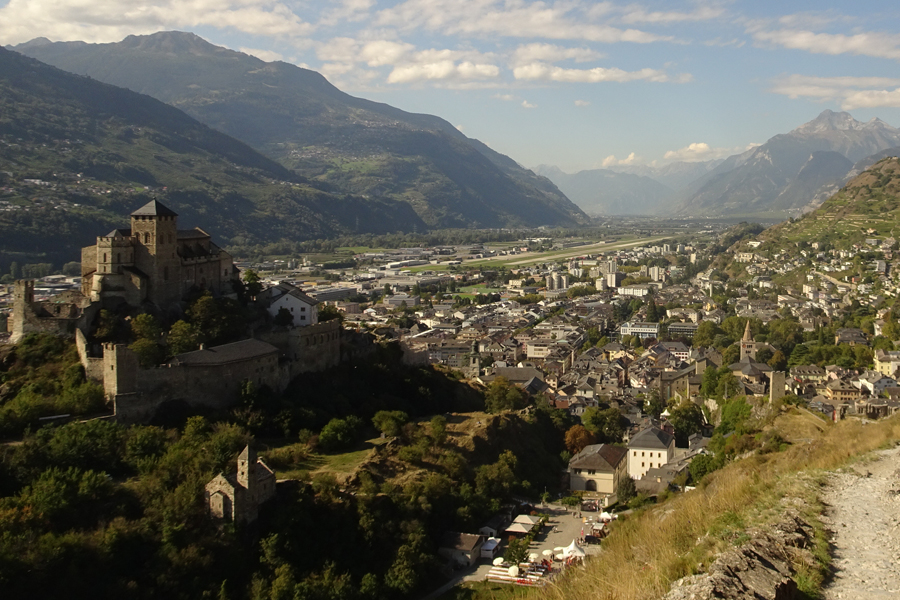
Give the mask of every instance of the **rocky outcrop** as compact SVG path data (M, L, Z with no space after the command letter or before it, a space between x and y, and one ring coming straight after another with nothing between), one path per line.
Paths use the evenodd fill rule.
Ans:
M710 600L717 599L740 600L793 600L799 597L796 584L792 578L794 566L799 561L809 561L809 553L805 549L812 538L812 528L791 510L781 523L765 531L754 531L751 540L737 548L724 553L711 565L707 573L682 578L674 583L664 600Z

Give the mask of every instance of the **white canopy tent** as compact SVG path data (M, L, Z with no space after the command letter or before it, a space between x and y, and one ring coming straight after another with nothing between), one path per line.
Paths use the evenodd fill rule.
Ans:
M572 543L564 549L563 554L566 558L575 557L582 557L586 556L585 551L578 545L574 539L573 539Z

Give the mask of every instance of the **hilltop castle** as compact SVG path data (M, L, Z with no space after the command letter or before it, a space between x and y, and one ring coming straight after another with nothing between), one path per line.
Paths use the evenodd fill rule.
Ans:
M159 202L155 199L131 214L131 229L115 229L104 236L99 236L95 245L82 248L82 294L91 301L107 305L123 302L131 306L140 306L146 302L164 308L180 300L190 289L208 290L217 295L233 293L233 283L239 281L239 270L233 266L232 256L211 242L210 235L201 229L179 230L177 226L177 214Z
M280 392L300 373L322 370L339 364L341 356L341 328L339 320L318 322L315 300L289 286L281 286L263 298L287 309L298 326L254 332L254 338L180 354L153 368L142 368L134 351L122 343L91 344L89 333L101 308L132 307L165 310L182 299L188 291L209 291L216 295L231 295L240 278L230 255L211 242L210 235L200 229L177 230L177 214L155 200L131 213L131 229L115 229L82 251L82 291L69 291L45 301L35 301L33 281L16 281L13 312L8 324L12 343L17 343L27 334L41 332L73 337L86 377L102 383L107 400L120 422L141 422L150 419L164 403L181 401L191 406L224 409L236 403L245 381Z

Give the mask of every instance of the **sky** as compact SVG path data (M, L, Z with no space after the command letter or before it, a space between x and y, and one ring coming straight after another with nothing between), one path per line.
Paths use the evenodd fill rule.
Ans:
M900 2L875 0L863 2L809 1L722 1L592 2L580 0L332 0L0 0L0 44L13 45L41 36L57 41L117 42L127 36L170 30L190 31L215 44L254 55L266 61L280 60L318 71L343 91L410 111L437 115L525 166L555 165L568 172L628 164L664 165L677 160L707 160L735 154L815 118L824 109L845 110L863 122L875 117L900 127Z

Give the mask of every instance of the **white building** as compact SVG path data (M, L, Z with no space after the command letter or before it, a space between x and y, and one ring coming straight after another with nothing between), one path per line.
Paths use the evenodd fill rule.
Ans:
M659 326L657 323L639 322L623 322L620 326L619 330L620 336L630 335L632 336L636 336L642 339L651 338L657 338L659 333Z
M649 469L662 467L674 458L675 446L675 438L670 434L656 427L649 427L632 438L628 445L628 474L635 479L641 479Z
M293 317L293 326L301 326L314 325L318 323L317 308L317 301L297 288L287 283L281 283L268 290L271 299L268 309L269 314L273 319L281 308L285 308Z

